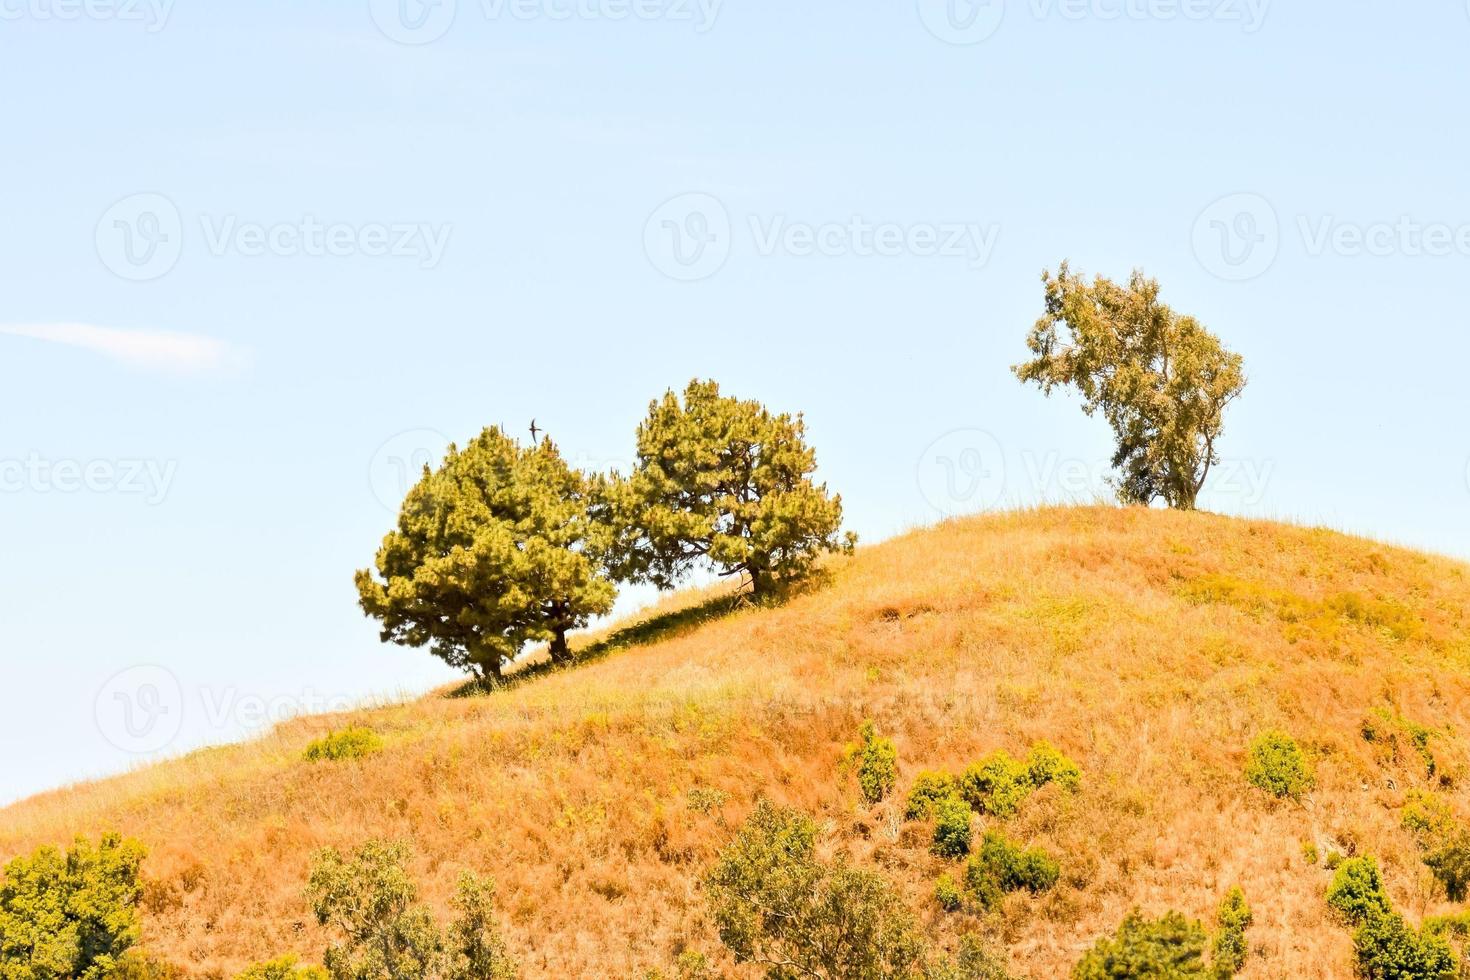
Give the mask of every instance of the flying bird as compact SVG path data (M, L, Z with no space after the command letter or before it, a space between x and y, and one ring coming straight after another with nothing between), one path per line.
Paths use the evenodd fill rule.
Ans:
M538 428L534 417L531 423L530 430L533 445L538 442L538 433L544 431Z

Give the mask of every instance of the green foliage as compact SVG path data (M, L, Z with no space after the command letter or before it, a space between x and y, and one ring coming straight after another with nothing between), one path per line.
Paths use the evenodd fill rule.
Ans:
M1033 747L1026 761L1016 760L1003 750L998 750L965 770L958 780L958 791L977 812L1003 818L1011 816L1031 793L1053 781L1069 791L1076 792L1081 786L1081 773L1077 765L1048 743L1040 742Z
M807 816L762 801L708 874L705 883L711 914L720 936L738 962L760 966L771 980L806 977L828 980L871 980L908 976L923 960L923 945L910 914L888 884L876 874L851 867L842 861L824 863L815 856L816 827Z
M1012 980L1001 959L992 953L977 936L968 934L961 939L958 951L954 957L943 959L927 967L923 974L924 980Z
M1073 980L1213 980L1213 971L1203 963L1207 937L1203 927L1176 912L1171 912L1157 920L1146 919L1136 910L1127 917L1114 935L1098 942L1073 969Z
M957 794L958 786L953 776L947 773L936 771L925 771L917 776L907 798L905 818L909 820L926 820L932 817L936 805L941 801Z
M870 805L880 802L893 791L897 780L897 751L891 740L878 737L872 722L867 722L861 727L859 744L850 751L857 761L858 779L863 798Z
M376 753L382 749L383 741L376 732L368 728L354 726L327 735L309 743L303 757L308 761L335 761L360 758Z
M1258 736L1249 746L1246 778L1254 786L1278 798L1300 799L1313 785L1314 779L1300 746L1289 735L1276 731L1268 731Z
M1013 368L1020 381L1037 384L1047 396L1057 387L1074 387L1082 394L1084 410L1089 416L1100 410L1115 433L1116 490L1124 503L1146 504L1161 498L1174 508L1192 509L1212 466L1219 460L1216 444L1223 430L1223 411L1246 387L1241 360L1192 317L1181 316L1159 301L1159 284L1136 271L1125 288L1099 276L1090 286L1064 262L1056 274L1044 273L1045 311L1026 340L1033 359Z
M811 480L816 467L815 452L806 445L802 416L774 415L757 402L722 395L715 381L690 382L681 399L672 391L653 403L637 434L637 463L629 479L605 481L601 487L607 524L614 529L613 560L621 578L672 588L693 568L704 562L722 576L747 575L757 596L766 595L778 580L798 578L810 571L822 553L853 550L855 536L838 537L842 516L841 498Z
M328 949L324 960L332 980L511 980L518 975L517 965L507 953L493 916L494 884L467 872L461 876L454 903L457 916L447 931L442 931L426 908L417 905L417 888L404 867L409 853L403 843L367 842L350 861L332 848L319 852L312 865L307 890L308 902L319 923L342 934L345 941Z
M1413 834L1423 855L1423 861L1446 890L1449 900L1457 902L1464 901L1470 889L1470 830L1456 818L1449 805L1439 797L1415 792L1404 809L1403 826Z
M951 795L939 801L933 808L935 823L931 850L938 856L953 859L962 858L970 852L972 840L971 824L973 815L970 806L961 798Z
M288 954L269 961L254 965L237 975L236 980L330 980L330 976L326 970L320 967L301 964L296 956Z
M1368 921L1391 914L1391 902L1384 886L1377 862L1372 856L1345 859L1338 865L1327 893L1327 904L1350 925L1360 926Z
M0 881L0 976L6 980L101 980L119 965L120 958L138 939L137 905L141 897L139 870L145 851L140 843L112 834L103 836L96 846L80 838L66 854L51 846L7 863Z
M946 872L940 876L935 885L935 899L942 909L948 912L957 912L963 907L964 899L963 891L952 875Z
M1041 848L1035 847L1024 850L1001 834L991 831L985 834L979 851L966 866L966 881L971 891L986 905L985 897L994 895L996 890L1003 893L1024 889L1034 893L1047 891L1054 887L1060 878L1059 864Z
M1023 800L1035 789L1027 765L1014 759L1003 750L998 750L983 760L968 767L959 779L960 794L979 813L1000 817L1012 816Z
M1213 961L1216 972L1222 976L1232 976L1244 968L1249 946L1244 935L1253 923L1253 916L1242 890L1234 886L1227 894L1220 907L1217 917L1218 930L1215 936Z
M1354 935L1354 946L1359 976L1365 980L1456 980L1457 966L1450 946L1444 937L1429 930L1416 931L1410 928L1398 913L1372 916L1358 928Z
M1076 764L1048 742L1042 741L1033 746L1027 761L1027 769L1029 780L1034 788L1039 788L1050 783L1055 783L1070 792L1079 791L1081 784L1081 770Z
M585 476L567 466L550 439L525 449L497 428L489 428L462 450L452 446L439 471L426 472L402 505L396 529L386 536L376 558L377 578L370 569L357 572L356 583L363 612L381 621L381 639L414 647L428 646L436 656L482 680L499 677L503 665L517 656L529 641L550 640L553 659L568 659L567 632L611 610L616 591L599 558L607 550L609 531L592 519L591 485Z

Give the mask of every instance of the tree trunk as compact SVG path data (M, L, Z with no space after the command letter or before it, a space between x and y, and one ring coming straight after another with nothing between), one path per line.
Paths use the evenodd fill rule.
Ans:
M566 636L566 627L558 625L553 627L553 635L550 645L550 655L553 662L560 663L570 662L572 656Z

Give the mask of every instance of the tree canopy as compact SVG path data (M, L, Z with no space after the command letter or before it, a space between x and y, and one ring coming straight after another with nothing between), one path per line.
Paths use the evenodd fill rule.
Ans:
M554 660L570 657L566 634L612 608L616 590L598 556L605 552L604 535L591 517L588 479L567 465L549 438L525 448L496 428L488 428L463 449L452 446L438 471L426 470L402 505L396 528L385 537L376 559L376 570L359 570L355 578L362 610L382 623L381 640L430 649L451 665L486 679L495 677L530 641L549 640Z
M694 380L680 397L672 391L651 403L648 415L638 429L636 467L628 479L604 483L609 525L614 529L613 562L622 577L671 589L694 567L704 562L722 576L745 575L757 596L767 593L777 581L808 573L821 553L852 549L855 536L840 537L842 499L814 481L815 453L806 443L802 415L773 414L758 402L722 395L716 382Z
M1174 508L1193 509L1211 468L1219 461L1217 446L1223 427L1223 411L1245 388L1242 360L1192 317L1180 315L1159 300L1160 285L1136 270L1125 287L1098 276L1090 286L1064 262L1056 274L1044 273L1045 311L1026 341L1034 358L1013 368L1020 380L1037 384L1048 396L1057 386L1077 388L1088 416L1100 410L1114 431L1117 448L1111 464L1119 471L1115 487L1124 503L1148 504L1161 498Z

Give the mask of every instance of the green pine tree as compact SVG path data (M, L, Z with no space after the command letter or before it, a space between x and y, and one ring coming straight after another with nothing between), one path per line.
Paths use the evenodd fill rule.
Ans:
M429 646L435 655L483 680L492 679L532 641L549 641L553 660L569 659L568 632L611 610L617 591L597 556L605 551L605 532L591 519L588 478L567 465L550 439L526 449L496 428L489 428L462 450L452 446L439 471L426 471L402 505L396 529L386 536L376 558L376 570L358 570L355 579L364 613L381 621L381 640L416 647Z

